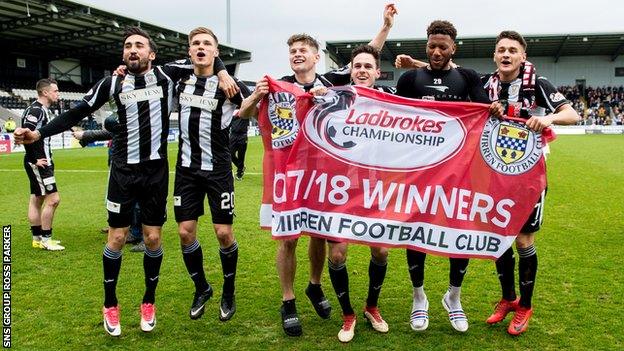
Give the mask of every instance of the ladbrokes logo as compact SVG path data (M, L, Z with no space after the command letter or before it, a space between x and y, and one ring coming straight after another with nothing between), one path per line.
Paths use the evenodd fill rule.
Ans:
M269 102L268 111L269 119L272 125L272 130L271 135L273 148L277 149L286 147L292 145L297 135L299 128L299 124L296 117L296 99L294 95L286 92L269 93Z
M542 154L542 144L541 135L531 132L522 124L509 121L502 121L492 116L487 122L482 133L480 144L481 153L485 162L493 169L499 173L510 175L516 175L524 173L532 169L539 160Z
M345 162L369 168L394 171L416 170L432 167L448 159L457 153L465 141L466 131L460 121L431 110L388 103L356 95L352 89L344 88L331 93L323 102L317 104L307 115L304 124L304 134L312 143L332 156Z

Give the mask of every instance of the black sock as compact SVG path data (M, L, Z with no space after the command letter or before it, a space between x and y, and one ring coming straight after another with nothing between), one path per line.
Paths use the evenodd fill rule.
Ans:
M534 287L538 265L538 260L535 247L533 245L522 249L518 249L519 259L519 281L520 285L519 289L520 293L520 299L519 303L522 307L531 308L531 303Z
M329 260L328 261L328 265L330 278L343 312L343 315L353 315L354 313L350 302L349 289L349 283L348 272L345 264L336 265Z
M513 301L516 299L515 286L515 276L514 272L515 268L515 259L513 249L511 246L496 262L496 268L502 291L502 298L508 301Z
M209 286L205 277L205 273L203 267L203 254L202 249L198 241L196 240L188 246L182 246L182 253L184 262L187 270L190 276L194 283L196 292L203 292L208 289Z
M230 298L234 295L235 289L235 278L237 265L238 253L238 246L236 241L229 247L227 248L220 248L219 251L221 262L224 280L223 285L223 295L226 299Z
M29 227L31 228L32 236L41 236L41 227L40 225L38 226L33 226Z
M408 266L409 272L413 287L422 287L424 283L424 269L426 254L419 251L411 250L407 249L406 252Z
M52 228L51 228L47 230L41 229L40 233L42 238L51 238L52 234Z
M295 301L295 298L292 299L283 301L283 305L285 314L295 314L297 313Z
M449 278L449 282L451 286L457 287L461 287L469 262L469 259L457 258L449 258L450 267Z
M106 246L105 246L103 254L104 290L104 306L108 308L118 305L116 294L116 287L120 270L122 258L122 251L115 251Z
M378 303L378 300L385 277L387 269L387 262L380 263L371 258L368 271L369 275L369 283L367 301L367 307L376 307Z
M148 303L155 304L155 293L156 289L159 279L159 274L162 261L163 257L162 245L155 250L151 250L146 247L144 253L143 264L145 276L145 293L143 299L143 303Z
M312 282L308 282L308 285L306 289L306 293L316 300L321 299L323 296L323 292L321 288L321 284L313 284Z

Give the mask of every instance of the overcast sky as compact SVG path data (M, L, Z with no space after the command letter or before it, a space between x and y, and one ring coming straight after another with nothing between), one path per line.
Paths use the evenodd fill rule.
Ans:
M266 74L280 77L291 73L288 62L288 53L285 41L291 34L305 32L322 42L336 40L370 40L378 31L382 23L383 6L389 1L375 0L326 0L304 1L270 0L253 1L249 0L231 0L231 46L252 52L252 61L241 65L238 75L241 79L255 80ZM494 36L503 29L513 29L525 34L548 34L614 32L624 33L624 2L611 0L571 1L556 0L492 1L475 0L471 1L394 1L399 11L388 39L424 38L427 24L436 19L446 19L455 24L459 36ZM76 0L81 3L153 24L186 33L198 26L205 26L213 29L223 44L227 43L226 0L175 0L171 1L125 0ZM322 60L317 67L319 71L324 71L326 64Z

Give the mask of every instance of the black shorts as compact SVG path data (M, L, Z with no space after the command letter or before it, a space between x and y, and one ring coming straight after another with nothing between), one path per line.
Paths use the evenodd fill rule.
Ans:
M131 225L134 208L137 202L141 210L141 224L152 226L162 226L166 220L166 206L168 187L168 164L166 160L156 160L130 165L126 164L120 165L113 162L110 169L107 198L108 222L110 227L115 228L127 227Z
M543 222L543 215L545 200L545 196L547 192L547 188L541 193L540 197L528 219L525 223L520 232L528 234L537 232L540 229Z
M204 214L204 199L207 195L212 217L213 224L233 224L234 211L234 188L232 171L230 167L209 171L197 170L184 167L178 165L176 168L174 193L174 209L175 217L177 222L196 220Z
M248 138L246 134L241 134L235 133L237 134L231 134L230 137L230 147L233 147L239 145L247 144L248 140Z
M54 163L44 167L39 167L34 164L24 160L24 166L29 180L30 188L30 193L36 196L42 196L57 192L57 187L54 174Z

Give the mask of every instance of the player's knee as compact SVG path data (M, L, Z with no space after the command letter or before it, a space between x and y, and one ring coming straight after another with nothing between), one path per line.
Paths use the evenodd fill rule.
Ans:
M51 196L46 199L45 204L47 206L55 209L56 208L57 208L60 203L60 197L57 195L53 196Z
M179 233L180 237L180 243L184 246L186 246L192 244L196 239L196 235L195 233L187 232L181 232Z
M119 230L115 230L109 231L108 243L107 244L110 248L118 250L122 248L125 243L126 239L126 234L124 230L122 229L117 229Z
M371 247L371 255L373 259L376 263L383 264L387 262L388 254L389 250L386 248Z
M36 208L39 209L43 205L45 198L45 196L39 196L31 195L30 204L31 205Z
M231 227L229 228L216 228L215 230L217 238L218 242L219 240L220 247L229 247L233 244L234 240L233 232L232 231Z
M330 253L330 258L329 258L332 263L336 265L340 265L344 263L346 260L346 250L338 249L332 249Z
M178 231L179 233L180 241L182 245L189 245L195 241L196 237L196 231L191 228L186 227L184 226L180 226Z
M146 246L151 249L157 248L160 244L160 234L156 232L145 232L144 230L144 241Z
M533 233L530 234L522 233L516 237L516 248L521 249L529 247L534 244L534 239L535 237Z

